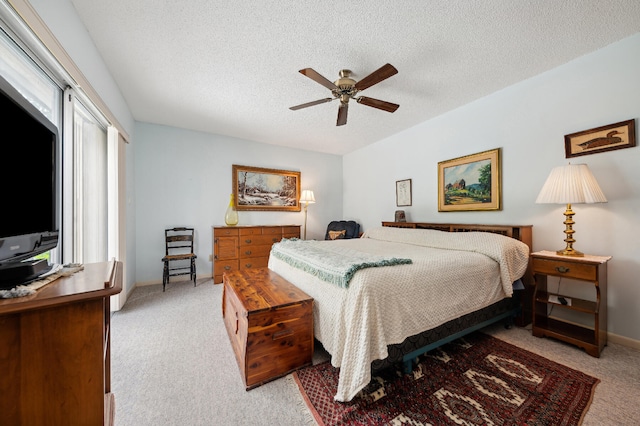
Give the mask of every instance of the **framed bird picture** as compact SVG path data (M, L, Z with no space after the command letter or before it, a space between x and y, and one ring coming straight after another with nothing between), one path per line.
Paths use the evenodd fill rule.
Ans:
M612 150L627 148L636 146L635 129L635 119L629 120L571 134L565 135L565 146L566 158L604 152Z

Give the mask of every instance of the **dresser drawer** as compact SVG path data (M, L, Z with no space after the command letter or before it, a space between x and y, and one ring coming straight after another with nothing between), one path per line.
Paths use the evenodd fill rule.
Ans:
M597 265L577 262L572 262L565 260L561 262L553 260L534 258L533 261L533 269L536 273L540 273L553 276L557 276L581 280L594 281L598 281L598 270Z
M280 241L280 237L278 233L273 235L244 235L240 237L240 245L241 249L246 246L267 245L271 245L276 242Z
M268 244L269 245L245 246L240 248L240 256L241 262L245 258L265 257L269 256L272 245Z
M214 275L218 276L222 276L223 273L226 272L234 271L239 269L239 262L237 258L232 260L223 260L215 262L214 271Z
M269 257L267 256L265 257L256 257L244 258L239 261L240 265L239 269L242 270L253 268L267 267L268 265Z
M263 230L263 234L266 235L276 235L281 236L282 232L282 227L278 226L273 226L269 227L264 227Z
M298 226L284 226L282 229L282 237L285 238L300 238L300 227Z
M214 232L215 232L215 236L238 236L239 234L239 230L238 228L228 227L230 228L225 227L223 228L216 228Z
M280 236L282 233L282 227L278 226L258 226L254 227L250 226L248 227L243 227L239 229L240 236L251 235L275 235Z

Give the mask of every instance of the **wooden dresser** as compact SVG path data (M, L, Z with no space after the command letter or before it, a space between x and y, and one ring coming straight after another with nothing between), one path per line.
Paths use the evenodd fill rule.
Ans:
M314 350L313 317L313 299L276 273L266 268L249 268L225 273L222 302L223 319L247 390L284 375L301 367L311 364Z
M272 243L278 242L283 238L300 238L300 225L256 225L254 226L213 226L213 260L212 275L216 284L221 283L224 272L267 266Z
M109 424L112 407L110 349L110 296L122 291L122 263L113 261L84 265L84 270L70 276L57 279L38 290L34 295L11 299L0 299L0 360L2 364L0 378L0 424L12 425L98 425Z

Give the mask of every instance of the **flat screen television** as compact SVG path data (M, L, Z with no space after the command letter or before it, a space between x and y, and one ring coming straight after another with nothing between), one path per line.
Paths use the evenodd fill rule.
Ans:
M19 93L13 86L0 75L0 120L3 137L0 171L0 288L6 289L32 280L49 270L51 266L46 259L34 260L33 257L55 248L58 244L59 235L60 179L60 144L57 127Z

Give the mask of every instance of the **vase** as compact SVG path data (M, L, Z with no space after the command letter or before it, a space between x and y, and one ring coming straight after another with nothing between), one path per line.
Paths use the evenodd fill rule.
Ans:
M231 194L229 204L225 214L225 222L227 226L233 226L238 224L238 215L237 211L235 207L234 198L234 196L235 195Z

